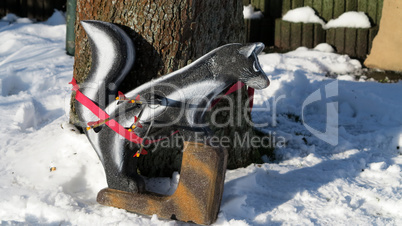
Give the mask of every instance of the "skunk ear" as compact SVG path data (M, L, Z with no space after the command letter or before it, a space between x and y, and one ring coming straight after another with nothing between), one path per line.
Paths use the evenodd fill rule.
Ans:
M265 47L263 43L259 42L257 43L252 43L244 46L240 48L239 53L243 55L247 58L250 57L253 52L257 55L262 52L262 51Z
M253 44L249 44L244 46L239 49L239 53L243 55L247 58L250 57L254 50L256 45L254 44L256 43L251 43Z
M264 50L265 46L263 43L259 42L254 44L256 44L256 46L254 51L256 54L257 55L259 54Z

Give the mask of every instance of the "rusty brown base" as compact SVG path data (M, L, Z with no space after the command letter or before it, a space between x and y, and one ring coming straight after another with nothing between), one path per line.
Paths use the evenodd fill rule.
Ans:
M174 219L186 222L192 222L207 225L215 222L219 209L222 197L225 173L227 162L227 150L220 148L216 148L199 143L191 142L184 142L183 157L179 184L174 194L170 196L162 195L148 192L146 193L131 193L108 188L101 190L98 194L97 200L100 204L120 208L132 212L148 215L157 214L158 217L166 219Z

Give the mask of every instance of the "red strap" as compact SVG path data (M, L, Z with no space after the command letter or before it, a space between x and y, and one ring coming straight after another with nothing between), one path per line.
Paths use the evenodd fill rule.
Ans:
M79 87L74 77L69 84L73 84L73 89L76 93L75 99L86 107L101 120L108 119L110 116L92 101L81 92L79 91ZM104 123L114 131L122 136L126 139L134 143L141 144L144 140L144 139L138 136L133 132L129 131L118 123L118 122L112 119ZM242 88L245 84L239 81L232 86L224 95L228 95ZM248 93L250 100L249 104L251 109L253 105L253 99L254 89L250 87L248 89ZM144 145L157 142L167 138L163 138L155 140L145 140ZM220 100L220 98L213 101L211 107L215 106ZM180 131L176 131L171 134L171 136L179 132Z
M232 86L230 88L225 94L226 95L228 95L242 88L245 84L242 82L239 81Z
M229 88L229 89L225 94L224 96L228 95L242 88L245 84L239 81ZM218 98L214 100L213 100L211 104L211 107L210 108L214 107L221 99L222 98Z
M230 94L242 88L245 84L243 82L239 81L238 82L231 86L227 92L226 91L225 96ZM248 89L249 104L250 110L252 109L253 105L254 88L250 87ZM219 98L214 100L213 101L211 105L211 108L215 106L221 99L222 98Z
M249 105L250 111L252 110L253 106L254 92L254 88L250 87L248 87L248 93L249 101Z
M73 89L71 90L76 91L80 88L79 87L74 77L73 77L71 82L68 84L72 84L73 85Z
M73 79L69 84L73 84L73 90L77 92L76 93L75 99L86 107L101 120L104 120L110 117L107 113L100 108L91 100L87 97L81 92L79 91L79 87L77 84L75 79L73 77ZM144 139L138 136L133 132L129 131L113 119L110 120L104 123L114 131L122 136L126 139L130 141L138 144L142 143ZM144 144L146 145L152 143L160 141L166 138L161 138L163 139L151 140L145 140ZM176 134L179 131L175 131L172 135Z

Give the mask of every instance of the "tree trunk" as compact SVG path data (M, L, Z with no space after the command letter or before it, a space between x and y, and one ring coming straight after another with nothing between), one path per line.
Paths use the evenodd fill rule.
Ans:
M86 35L79 21L84 20L98 20L110 22L120 25L129 35L133 40L136 50L136 58L134 66L130 73L122 83L120 90L124 92L132 89L154 78L162 76L185 66L215 48L227 43L244 42L245 38L243 14L242 16L243 5L241 0L145 0L139 1L131 0L77 0L77 18L75 26L76 37L75 42L75 53L74 76L79 83L83 82L90 69L91 61L91 53ZM138 168L141 174L149 176L170 176L173 171L179 170L181 162L181 148L164 148L141 157ZM229 168L241 167L250 163L255 153L249 147L236 147L229 150ZM240 123L216 130L218 134L233 137L234 132L244 133L251 130L251 126L242 119ZM75 102L72 98L70 121L76 125ZM247 95L244 88L239 95L243 97L239 106L246 106ZM228 112L222 110L217 117L222 121L228 120ZM243 112L236 112L230 117L236 117ZM226 106L223 100L217 107ZM169 139L177 139L173 137Z

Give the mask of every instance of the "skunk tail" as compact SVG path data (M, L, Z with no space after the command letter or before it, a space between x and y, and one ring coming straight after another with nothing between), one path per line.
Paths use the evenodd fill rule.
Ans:
M114 24L105 22L88 20L89 21L80 21L87 34L92 52L92 62L91 69L84 83L80 84L80 89L82 93L97 104L100 108L105 109L108 105L114 101L120 84L130 70L134 62L135 56L135 50L132 42L128 35L120 28ZM96 119L90 111L80 104L77 107L78 113L81 123L92 121Z

